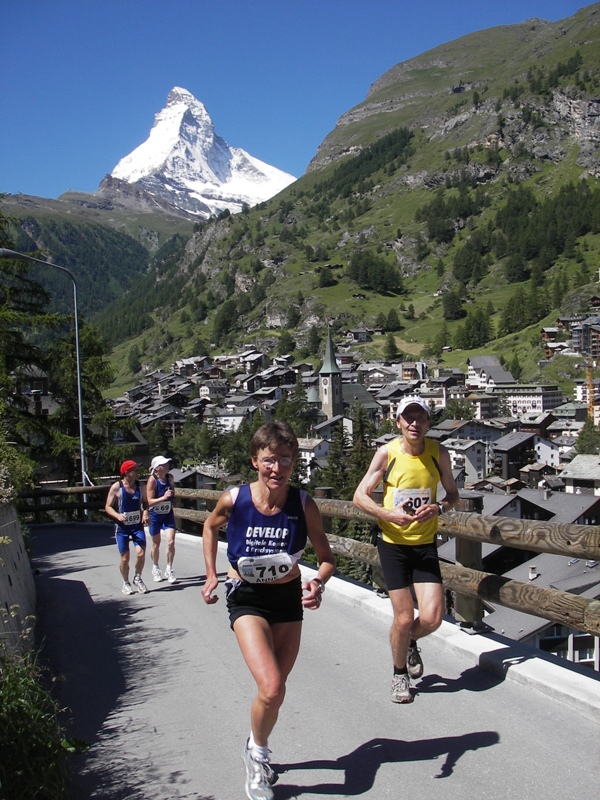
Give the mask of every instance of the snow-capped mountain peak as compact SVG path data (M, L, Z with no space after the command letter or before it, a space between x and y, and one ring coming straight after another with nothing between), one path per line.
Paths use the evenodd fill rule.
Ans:
M220 137L215 134L214 125L204 105L185 89L176 86L168 95L166 106L157 114L148 139L120 161L110 176L136 186L177 208L204 218L228 208L232 212L240 211L244 205L251 206L270 198L294 181L294 177L251 156L240 148L231 147Z

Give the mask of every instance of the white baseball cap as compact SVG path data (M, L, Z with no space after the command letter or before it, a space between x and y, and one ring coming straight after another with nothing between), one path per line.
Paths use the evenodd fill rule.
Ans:
M422 397L415 395L412 396L407 396L400 401L397 408L396 418L400 417L409 406L416 405L423 409L429 417L431 413L429 405Z
M152 459L151 466L151 471L162 465L166 464L170 464L171 459L167 458L163 456L157 456Z

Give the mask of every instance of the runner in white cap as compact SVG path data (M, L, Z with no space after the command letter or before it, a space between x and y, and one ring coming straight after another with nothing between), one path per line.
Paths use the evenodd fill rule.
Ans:
M159 565L161 533L164 532L167 542L165 578L171 583L175 583L176 579L173 569L173 564L175 553L175 542L176 526L173 508L175 490L172 476L168 473L172 460L161 455L152 458L150 475L148 479L146 490L150 515L149 531L152 538L151 559L153 564L152 575L154 581L159 582L163 580Z
M392 702L409 703L414 699L410 689L410 678L420 677L424 670L417 641L437 629L443 620L444 596L436 543L438 517L456 505L459 498L447 449L425 436L430 427L430 408L420 396L408 396L398 404L396 423L401 435L377 450L366 473L356 490L353 501L358 508L379 518L378 552L394 614L390 635L394 672L391 691ZM383 506L379 506L370 496L383 480ZM436 492L439 481L447 493L438 502ZM419 614L415 619L413 593L417 602Z

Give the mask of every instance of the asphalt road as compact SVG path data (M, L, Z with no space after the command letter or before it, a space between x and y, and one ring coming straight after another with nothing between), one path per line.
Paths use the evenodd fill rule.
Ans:
M103 798L114 800L234 800L245 797L242 746L249 732L249 710L255 687L229 628L222 588L220 603L206 607L199 592L203 579L202 541L178 534L175 567L178 584L152 583L148 563L144 574L150 593L123 597L112 527L107 525L32 527L41 632L45 638L45 652L60 679L60 701L68 708L69 734L90 743L88 752L73 758L74 799ZM474 665L473 660L433 637L423 643L424 676L418 683L415 703L399 707L388 700L391 675L387 617L363 613L338 594L331 582L320 611L306 613L300 657L288 683L287 697L271 740L272 762L281 775L274 790L276 800L357 797L377 800L413 797L428 800L462 798L565 798L591 796L600 782L599 723L526 687L496 677ZM225 572L225 556L220 552L219 567Z

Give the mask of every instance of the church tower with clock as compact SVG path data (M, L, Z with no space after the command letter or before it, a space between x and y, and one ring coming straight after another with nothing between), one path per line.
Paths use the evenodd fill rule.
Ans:
M319 373L319 396L322 410L329 419L343 414L342 376L341 371L336 362L333 343L330 329L328 333L323 364Z

